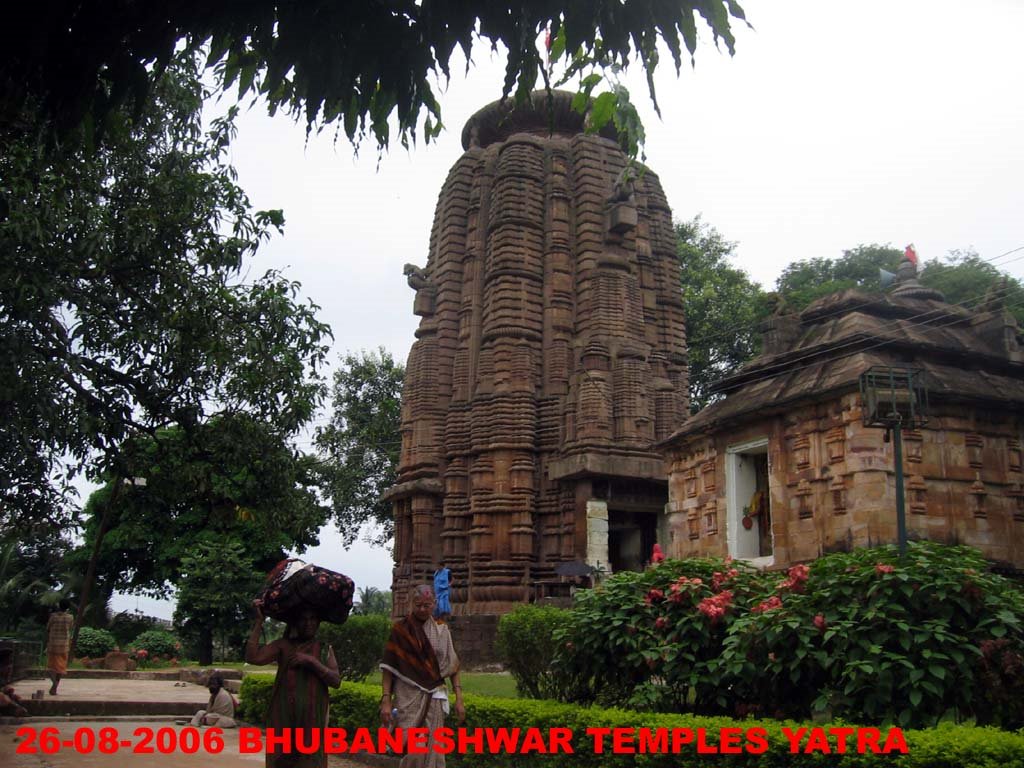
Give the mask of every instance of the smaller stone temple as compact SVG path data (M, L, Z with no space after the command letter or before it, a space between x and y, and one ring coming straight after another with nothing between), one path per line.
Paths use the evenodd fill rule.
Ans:
M494 103L473 115L462 134L465 151L452 168L439 197L426 265L405 268L420 322L408 360L402 407L402 442L398 482L388 493L395 512L395 612L402 613L408 586L425 581L441 566L451 570L454 628L483 637L499 615L520 604L571 589L564 574L596 567L606 571L642 567L663 524L668 487L657 442L669 436L687 412L685 329L675 237L669 208L655 173L631 166L612 135L587 134L583 116L571 109L572 93L535 94L533 104Z
M926 426L903 434L908 537L972 545L996 562L1017 569L1024 568L1024 475L1022 471L1022 430L1024 426L1024 354L1021 330L1002 302L1006 287L997 285L975 310L944 302L942 294L919 285L914 264L904 260L894 288L886 295L850 290L824 297L796 315L781 305L765 323L763 353L717 387L726 397L694 415L664 443L671 478L667 550L672 556L731 555L768 567L783 567L833 551L897 541L894 455L883 429L864 427L858 377L872 366L909 366L921 370L931 399Z

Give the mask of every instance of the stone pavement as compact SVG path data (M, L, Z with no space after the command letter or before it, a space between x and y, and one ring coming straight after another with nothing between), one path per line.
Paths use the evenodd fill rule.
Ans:
M27 679L14 684L15 689L36 716L24 719L0 718L0 768L173 768L210 765L219 768L253 768L264 764L264 754L240 754L238 730L224 729L223 748L213 755L201 748L192 755L182 751L178 740L184 726L180 722L205 705L209 695L206 689L196 684L176 685L174 680L71 678L62 680L56 696L45 694L42 702L28 700L36 690L49 690L49 680ZM90 753L78 753L74 747L64 748L63 742L73 742L77 731L80 737L97 736L102 728L116 728L119 745L116 754L104 754L94 747ZM135 754L130 747L122 748L119 743L126 739L137 745L142 737L134 732L141 728L152 730L171 729L175 735L166 734L165 746L172 739L175 747L165 754L157 753L155 739L151 744L154 754ZM53 754L44 754L38 749L40 731L56 727L61 748ZM26 737L17 735L21 728L35 729L35 754L20 754L17 750ZM366 768L360 762L330 755L329 768ZM87 728L92 734L79 733Z
M237 728L224 730L223 749L214 755L201 750L193 754L186 754L179 748L165 754L135 754L130 748L120 749L114 755L102 754L96 749L86 754L62 748L54 754L19 754L16 749L23 740L16 737L19 728L30 727L39 732L44 728L56 727L61 742L74 739L76 731L85 728L97 734L101 728L116 727L118 740L129 739L135 744L140 740L135 734L137 728L150 729L155 732L161 729L172 729L179 735L183 727L172 720L121 720L103 721L49 720L31 718L18 724L0 725L0 767L5 768L128 768L177 768L201 766L214 766L218 768L256 768L265 764L264 754L240 754ZM328 768L367 768L352 760L330 755Z
M209 698L208 690L196 684L175 685L174 679L154 680L71 678L61 680L56 697L47 693L50 686L49 679L25 679L14 684L15 691L23 700L32 715L49 717L70 716L101 716L190 715L205 705ZM44 698L40 701L31 701L31 695L38 690L44 690Z

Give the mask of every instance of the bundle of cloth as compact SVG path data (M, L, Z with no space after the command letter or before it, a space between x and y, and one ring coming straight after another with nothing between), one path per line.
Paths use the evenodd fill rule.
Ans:
M292 558L281 561L268 575L266 585L260 596L263 612L270 617L286 622L304 607L313 607L321 621L341 624L346 621L353 605L354 583L348 576Z

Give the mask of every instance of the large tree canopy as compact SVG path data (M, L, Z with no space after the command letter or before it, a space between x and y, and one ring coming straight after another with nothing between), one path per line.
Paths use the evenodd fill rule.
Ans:
M776 289L791 309L801 310L816 299L834 292L856 287L868 292L877 292L883 290L879 278L879 268L895 273L903 256L903 250L895 248L890 245L862 244L844 251L841 257L835 259L823 257L792 263L785 267L776 282Z
M324 486L331 500L334 514L347 545L353 542L364 525L376 526L372 541L378 544L385 544L392 537L393 523L390 504L380 498L396 481L400 450L401 396L405 368L382 347L378 352L347 354L335 374L332 392L332 413L329 423L319 430L316 440L323 457Z
M713 227L702 221L699 215L690 220L676 224L677 246L686 319L691 411L695 413L712 401L710 387L713 382L732 372L754 355L759 346L757 322L765 313L764 291L742 270L729 264L736 244L727 240Z
M229 537L242 543L251 568L265 573L289 550L315 544L329 510L318 500L316 458L296 453L267 424L244 415L220 417L197 427L192 435L179 428L160 430L153 436L139 436L122 445L121 464L129 479L116 495L112 483L92 494L86 506L85 541L75 558L84 563L92 550L104 518L108 525L100 547L97 574L117 590L166 596L170 587L179 584L184 557L195 554L199 542L217 542Z
M118 463L121 445L134 436L178 424L187 436L216 415L248 414L267 423L279 436L293 433L310 419L324 388L316 372L326 355L329 329L315 318L315 307L297 301L297 285L272 272L243 283L241 272L245 259L283 218L279 211L253 212L225 157L233 131L230 119L215 120L209 133L202 129L203 92L195 63L182 56L152 85L150 101L138 117L112 112L104 141L89 153L80 146L54 147L40 133L27 131L6 142L0 155L0 417L0 524L55 519L67 498L66 469L126 474Z
M624 66L635 59L651 74L658 63L657 41L665 41L678 72L686 49L692 57L703 25L732 53L735 45L729 22L745 16L736 0L683 0L656 2L522 0L518 3L387 0L364 2L252 0L232 3L124 1L119 2L19 4L7 10L0 41L0 127L30 103L42 102L45 111L66 127L84 122L100 125L118 106L143 104L148 91L183 43L193 50L205 49L224 89L236 87L240 98L253 93L264 98L272 112L283 108L312 125L338 123L353 142L370 133L382 147L389 142L388 117L395 116L403 143L421 127L427 139L441 129L440 107L434 89L442 76L448 78L453 51L459 46L469 61L474 40L509 51L502 94L523 97L549 77L540 36L549 28L554 41L550 58L563 60L568 70Z

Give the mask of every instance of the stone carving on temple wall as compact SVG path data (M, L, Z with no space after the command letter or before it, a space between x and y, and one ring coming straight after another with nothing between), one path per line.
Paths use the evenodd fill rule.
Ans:
M415 312L422 318L408 361L402 413L403 444L394 499L397 517L421 515L395 524L408 534L396 562L395 590L425 575L442 562L451 570L458 613L502 612L534 595L533 584L552 578L558 563L586 559L585 505L598 478L610 473L621 481L637 477L663 488L666 480L654 441L669 436L687 414L685 331L672 217L655 173L632 168L610 135L584 134L583 117L571 109L571 95L556 95L549 113L545 96L533 107L494 103L471 118L463 134L464 155L455 163L439 195L426 267L407 266L408 283L416 290ZM408 481L418 478L434 479L440 488L409 508L399 501ZM664 499L651 507L663 511Z
M1024 420L1024 355L1021 329L999 299L998 285L989 300L974 310L946 302L940 292L920 284L914 264L902 263L897 284L888 294L871 294L855 289L824 296L796 315L778 301L763 328L762 355L715 386L723 397L688 420L665 444L673 472L684 471L692 479L695 462L676 464L675 457L689 455L696 444L726 449L758 435L767 436L773 504L777 498L784 513L773 517L775 568L840 547L869 546L895 540L895 451L883 430L863 425L859 376L873 366L913 367L921 371L931 394L926 423L918 429L903 431L903 463L909 535L976 546L991 560L1024 569L1024 479L1022 475L1022 424ZM689 556L718 553L717 543L703 537L679 549ZM728 504L723 514L726 530L735 512ZM675 495L686 486L673 477L669 485ZM730 499L728 487L720 489L720 498Z

